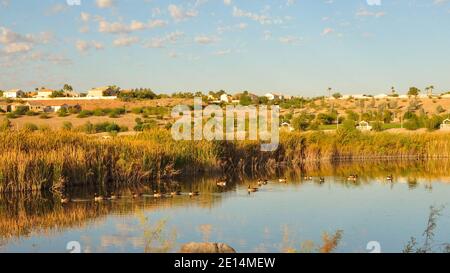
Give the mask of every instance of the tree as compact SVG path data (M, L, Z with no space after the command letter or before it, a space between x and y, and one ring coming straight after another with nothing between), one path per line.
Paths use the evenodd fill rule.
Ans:
M73 91L73 87L72 86L68 84L64 84L63 89L64 91L68 91L72 92Z
M250 96L249 96L247 91L246 91L240 96L239 103L244 106L248 106L248 105L252 104L252 100Z
M408 93L406 93L410 96L418 96L421 91L421 90L416 87L410 87Z
M336 99L342 98L342 94L338 92L336 94L335 92L332 96Z

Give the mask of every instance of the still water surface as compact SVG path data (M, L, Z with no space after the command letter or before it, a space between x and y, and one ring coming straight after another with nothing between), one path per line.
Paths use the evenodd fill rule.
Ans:
M183 192L181 196L157 198L151 196L155 186L120 190L122 197L117 200L93 201L93 192L88 190L78 190L71 193L72 203L61 205L57 196L50 194L36 193L32 195L8 196L0 197L0 252L67 252L66 246L69 241L79 241L82 252L144 252L163 251L176 252L183 243L207 241L224 242L232 246L239 252L261 252L314 251L314 245L320 245L323 232L333 233L339 230L343 230L343 237L336 252L368 252L366 248L368 241L379 241L382 252L401 252L412 235L421 242L431 206L446 206L442 212L435 234L435 243L450 243L450 217L448 204L450 200L450 163L439 162L377 163L363 163L316 167L307 172L303 170L289 171L285 174L270 176L269 184L262 186L257 193L247 194L248 185L256 186L256 178L229 182L225 188L217 188L215 179L200 177L178 180ZM137 190L148 195L133 199L130 193ZM347 176L354 173L359 175L357 182L347 181ZM194 190L200 191L200 196L190 197L185 193ZM278 183L278 177L288 177L288 183ZM395 181L389 181L385 178L392 173ZM313 180L305 179L304 175L313 176ZM325 177L325 182L320 182L319 176Z

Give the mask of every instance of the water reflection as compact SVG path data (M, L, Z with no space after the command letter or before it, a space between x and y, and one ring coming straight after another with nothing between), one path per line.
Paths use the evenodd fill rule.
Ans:
M307 195L298 200L296 194L304 190L327 204L326 199L335 198L339 203L342 196L357 199L343 189L366 189L376 195L382 190L373 184L392 190L398 185L407 187L410 191L423 190L433 192L434 181L450 183L450 162L442 161L370 162L327 164L312 163L297 169L277 170L270 174L247 177L228 181L225 187L217 187L217 177L195 176L174 181L166 181L130 188L113 188L95 189L79 188L66 191L72 201L66 204L61 204L61 195L57 193L42 192L7 194L0 196L0 249L28 251L48 251L47 247L32 249L33 243L27 242L21 249L21 242L31 238L52 238L68 232L82 231L84 250L88 252L108 251L113 247L118 251L142 251L155 252L176 251L175 241L206 241L213 240L232 241L237 249L245 251L289 251L293 249L310 249L313 245L312 239L319 240L323 231L333 232L338 229L329 228L336 225L336 218L323 211L316 211L322 203L316 203L316 208L312 207ZM304 217L314 214L322 218L316 219L314 239L298 235L297 230L303 228L312 233ZM352 240L345 236L361 237L368 235L368 230L344 230L343 246L345 250L357 251L363 248L346 248ZM248 185L257 186L258 178L267 178L270 182L259 191L248 196L246 189ZM120 195L120 199L95 202L93 196L96 191L106 196L111 192ZM253 218L255 222L277 218L277 223L266 223L255 226L259 231L245 229L254 227ZM342 215L342 226L356 228L346 214ZM371 204L364 205L356 213L365 209L369 215L374 208ZM178 189L183 193L179 196L169 196L174 189ZM357 174L359 178L352 182L346 178L351 174ZM168 195L161 198L153 198L154 191ZM147 219L152 212L159 213L159 219ZM200 196L189 197L191 191L200 191ZM278 183L279 177L287 177L287 183ZM143 195L138 198L132 198L137 191ZM436 203L442 200L442 196L436 196ZM166 222L163 214L168 214L170 219ZM299 221L291 219L293 215L298 215ZM331 189L336 195L332 196L328 193ZM403 202L405 197L401 196L398 202ZM386 178L392 174L392 181ZM430 205L424 204L425 210ZM394 232L401 232L401 227ZM360 232L358 236L352 232ZM210 217L204 216L205 211Z

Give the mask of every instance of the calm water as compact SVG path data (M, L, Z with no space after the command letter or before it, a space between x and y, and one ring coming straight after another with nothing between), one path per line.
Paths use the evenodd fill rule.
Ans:
M319 246L324 232L333 233L338 230L343 230L343 237L337 252L367 252L366 246L369 241L379 241L383 252L401 252L412 235L422 242L422 234L427 222L430 206L446 205L438 222L435 239L436 243L450 242L450 206L450 165L446 162L431 162L387 163L383 162L371 164L363 163L350 165L311 167L306 175L314 177L312 181L302 179L306 171L291 171L282 175L288 177L288 183L274 182L279 175L271 176L272 181L261 188L259 192L247 194L247 185L256 185L256 179L246 179L229 183L225 189L216 188L215 179L198 178L187 180L179 180L183 191L199 190L202 195L191 198L186 195L157 199L149 195L155 187L150 185L139 189L150 196L134 199L130 197L131 189L121 189L122 199L97 203L91 200L92 191L79 191L71 193L72 203L62 206L56 197L50 194L35 194L31 196L5 196L0 198L0 252L65 252L68 241L79 241L83 252L114 252L177 251L184 242L214 241L227 243L240 252L283 252L289 249L304 250L310 241ZM356 172L360 177L357 182L348 182L346 176ZM388 174L394 174L394 181L390 182L385 179ZM318 176L325 176L325 182L320 184Z

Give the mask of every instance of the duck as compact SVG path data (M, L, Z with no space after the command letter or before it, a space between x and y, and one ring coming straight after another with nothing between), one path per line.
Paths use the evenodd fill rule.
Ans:
M257 183L259 187L260 186L265 185L263 180L261 179L259 179Z
M100 195L99 196L96 192L94 195L94 201L99 202L99 201L103 201L104 197Z
M195 196L198 196L200 193L197 191L193 191L189 192L188 196L189 194L189 197Z
M69 197L63 197L65 196L61 197L61 204L66 204L72 201L71 200Z
M324 177L320 177L319 180L321 183L325 182L325 178Z
M249 193L253 192L257 192L258 190L258 188L252 187L249 185L247 190Z
M161 198L162 196L162 194L157 192L158 191L154 191L153 196L155 198Z
M393 175L391 174L392 175L389 175L385 178L389 181L392 181L393 179Z
M281 183L287 183L287 178L286 177L284 178L280 178L279 181Z

